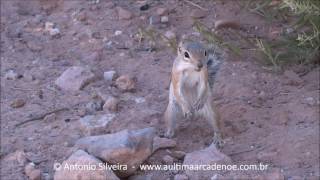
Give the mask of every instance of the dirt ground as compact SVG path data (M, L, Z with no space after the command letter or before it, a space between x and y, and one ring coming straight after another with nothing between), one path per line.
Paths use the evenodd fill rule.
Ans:
M98 2L82 0L59 0L55 1L37 0L20 1L14 0L2 0L1 5L1 179L26 179L23 166L12 163L12 157L22 150L30 161L34 162L41 171L43 179L53 179L53 162L61 162L69 156L75 141L84 136L79 129L79 120L81 112L97 93L112 94L120 99L120 107L115 119L105 132L110 133L125 129L133 129L154 126L161 136L165 130L162 116L168 101L168 90L171 68L175 53L163 44L157 42L155 50L151 51L147 41L138 42L135 38L139 28L146 28L149 24L149 17L154 15L157 8L164 7L169 10L169 23L153 25L159 32L164 33L169 30L179 36L196 34L192 26L192 20L188 14L197 7L183 1L150 1L150 9L143 11L139 9L142 1L112 1L102 0ZM312 65L298 65L288 67L287 73L277 73L267 70L250 48L244 48L243 55L239 57L226 54L213 87L214 101L220 114L226 143L221 151L229 156L237 164L248 163L252 164L261 162L279 169L286 179L319 179L319 68ZM256 37L269 38L274 29L285 28L282 24L268 22L261 17L244 10L242 2L228 1L197 1L198 4L209 9L209 13L199 21L212 28L215 20L222 18L232 18L239 22L244 29L239 30L248 37ZM207 123L199 119L179 129L175 138L178 146L173 149L190 152L204 148L211 143L213 134ZM82 90L76 93L70 93L58 89L54 83L64 70L73 65L88 67L98 76L97 80L89 84ZM122 93L103 79L103 71L115 70L119 75L128 74L137 78L136 91L132 93ZM41 119L18 127L14 125L29 118L62 107L69 107L69 110L55 113L56 118ZM61 32L60 37L52 37L43 31L45 22L54 22ZM136 172L140 175L147 175L153 179L161 179L174 178L171 172ZM131 20L119 20L116 11L118 5L134 13ZM162 164L161 158L167 150L160 150L150 157L146 163ZM5 75L10 69L21 75L15 80L6 80ZM25 105L19 108L12 108L11 103L17 99L24 99ZM115 35L115 31L122 31L121 35ZM103 114L103 111L98 111L94 114Z

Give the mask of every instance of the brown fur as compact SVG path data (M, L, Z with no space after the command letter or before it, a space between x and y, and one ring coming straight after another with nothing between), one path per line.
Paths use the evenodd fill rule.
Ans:
M189 119L192 119L199 116L205 118L213 128L215 136L214 137L214 143L218 145L222 144L221 133L219 125L219 115L215 110L211 101L211 90L208 81L208 72L206 64L207 56L204 48L201 44L192 42L186 43L179 43L178 55L174 62L172 70L169 98L169 102L165 114L165 118L167 129L166 136L172 138L174 135L176 120L182 117Z

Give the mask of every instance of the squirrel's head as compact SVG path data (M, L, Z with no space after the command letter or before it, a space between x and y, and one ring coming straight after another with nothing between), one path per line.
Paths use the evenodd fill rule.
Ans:
M180 42L178 48L178 59L182 61L187 64L191 65L197 71L201 71L201 70L206 64L208 56L206 49L202 44L195 42Z

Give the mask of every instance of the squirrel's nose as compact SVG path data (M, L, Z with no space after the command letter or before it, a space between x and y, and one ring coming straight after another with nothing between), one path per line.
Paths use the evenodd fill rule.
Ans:
M200 69L204 66L202 65L204 64L200 63L196 66Z

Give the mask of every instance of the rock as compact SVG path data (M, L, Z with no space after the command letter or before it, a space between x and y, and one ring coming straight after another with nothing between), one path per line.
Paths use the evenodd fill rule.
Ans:
M108 126L110 122L114 119L115 115L113 114L106 114L104 115L87 115L80 119L80 127L82 132L86 135L95 135L103 132Z
M157 151L158 149L169 148L175 147L177 145L176 141L171 139L165 138L161 138L157 136L157 138L156 136L153 140L153 152Z
M87 20L87 13L84 11L83 11L79 13L76 19L79 21L82 21L83 22Z
M103 110L107 110L113 112L119 111L118 110L118 105L120 101L116 98L114 97L109 97L106 101L104 105L103 106Z
M225 164L229 164L231 163L231 159L229 157L222 153L216 148L214 144L213 144L208 147L204 149L196 151L189 153L187 153L184 159L183 165L206 165ZM185 171L185 172L191 180L192 179L209 179L218 172L213 170L208 171L198 170L200 171L190 170L190 169Z
M116 71L115 71L111 70L113 71L108 71L104 72L103 76L106 81L112 81L116 79L117 75Z
M26 102L24 101L26 100L22 99L18 98L20 99L16 99L11 102L10 106L13 108L19 108L24 106Z
M145 161L152 153L152 143L155 132L155 128L144 128L146 129L134 130L124 130L113 134L109 134L97 136L93 136L85 137L80 139L76 142L76 146L86 151L100 159L110 164L116 164L127 165L128 170L122 170L116 171L117 175L121 177L127 177L132 174L138 169L139 165Z
M177 174L174 176L174 180L188 180L189 179L187 175L183 174Z
M115 36L121 35L122 33L122 31L118 30L116 30L114 34L115 34Z
M172 31L166 31L164 35L166 37L169 39L175 39L176 38L176 34Z
M129 11L121 7L117 7L116 9L118 14L118 18L121 20L128 20L132 18L133 16L133 14Z
M163 7L159 7L158 9L157 7L156 13L157 15L162 16L166 14L168 14L168 9Z
M54 28L49 30L49 34L54 37L55 37L59 35L60 35L60 30L58 28Z
M8 70L5 75L5 79L10 80L14 80L18 79L19 76L18 73L17 73L13 70Z
M207 12L199 9L196 9L191 12L191 17L196 18L203 18L207 16Z
M169 21L169 17L167 16L161 16L160 18L160 22L163 23L168 23Z
M46 115L43 120L49 123L55 121L56 119L56 114L55 113L51 113L51 114Z
M50 22L45 22L45 31L49 32L50 30L54 28L54 23Z
M35 164L34 163L30 163L26 165L25 168L25 173L29 180L40 180L41 178L41 172L40 170L35 168Z
M49 33L51 36L55 37L59 35L60 35L60 31L56 26L55 28L55 24L51 22L46 22L45 25L45 31Z
M104 163L82 150L78 150L72 154L69 158L62 163L60 168L58 163L56 169L54 176L54 180L82 180L87 179L104 180L108 179L109 180L119 180L119 179L112 171L105 168L100 168ZM88 168L68 169L68 167L72 167L72 165L76 165L79 167L84 167L90 165L91 168Z
M186 152L182 151L174 151L170 153L172 154L171 155L176 158L181 160L182 158L183 160L186 154Z
M284 72L284 76L289 80L286 83L286 84L296 86L300 85L304 82L303 79L299 78L301 77L293 71L291 70L287 70Z
M96 99L98 100L95 100L86 104L86 112L89 114L93 114L97 111L101 111L102 110L103 102L101 99Z
M216 30L217 30L225 28L239 29L240 28L240 24L233 20L223 19L222 19L215 21L214 28Z
M149 17L149 24L151 25L155 25L160 23L160 21L161 17L157 15L153 15Z
M165 155L162 159L165 164L173 164L174 162L174 158L169 155Z
M92 81L93 81L95 77L93 73L89 70L85 68L77 66L74 66L67 69L67 70L63 72L61 76L56 80L55 84L60 88L67 91L77 91L81 89L86 85Z
M123 75L119 77L116 80L115 84L117 88L124 92L132 91L135 90L135 81L128 75Z

